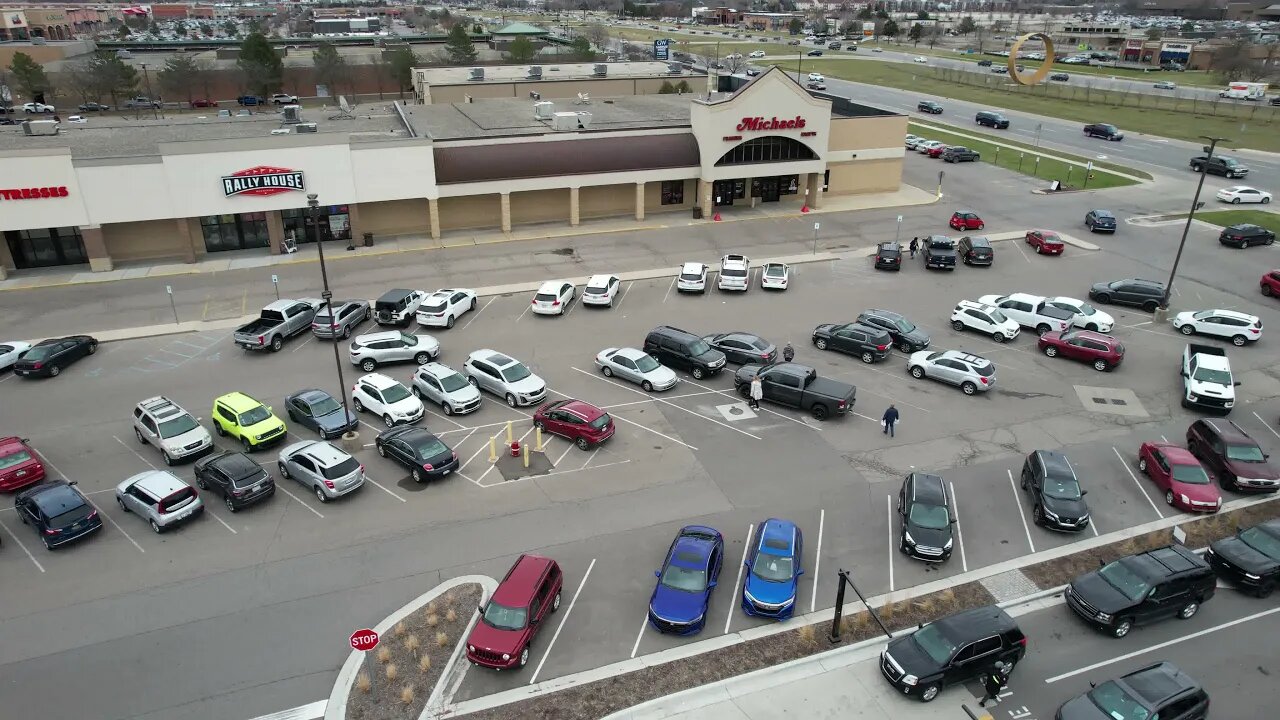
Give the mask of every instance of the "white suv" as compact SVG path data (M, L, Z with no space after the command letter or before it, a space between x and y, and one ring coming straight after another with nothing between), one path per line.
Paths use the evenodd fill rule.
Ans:
M388 428L401 424L415 423L423 417L425 409L423 402L401 383L385 375L377 373L370 373L359 378L353 387L352 394L354 409L358 412L366 411L381 417Z
M574 285L566 281L549 281L543 283L540 287L531 303L531 308L534 314L563 315L576 294Z
M962 299L956 306L951 317L951 324L954 330L961 331L968 329L989 335L997 342L1016 339L1021 329L1017 322L1007 317L997 308L991 305Z
M708 270L705 264L697 262L687 262L682 265L676 287L678 292L692 292L705 293L706 285Z
M527 406L539 404L545 399L547 392L546 384L540 377L534 374L522 363L504 354L488 349L482 349L471 353L464 365L464 371L471 383L480 389L503 398L510 407Z
M349 345L349 357L352 364L360 366L365 372L373 372L380 364L410 361L420 365L432 361L440 355L440 343L430 335L418 335L395 331L381 331L357 336Z
M476 308L477 300L475 292L469 289L442 289L434 292L421 303L416 312L416 320L419 325L452 328L459 317Z
M722 291L729 290L745 292L749 289L750 260L746 256L734 254L727 254L721 260L721 267L717 281L717 288Z
M1110 332L1114 325L1114 318L1107 313L1099 310L1087 302L1073 298L1061 296L1047 298L1048 304L1075 313L1072 323L1075 327L1092 331L1106 333Z
M480 391L462 375L446 365L436 362L430 362L419 367L415 372L412 382L412 392L425 402L432 402L440 405L445 415L467 414L479 409L481 402Z
M1234 345L1240 347L1260 339L1263 327L1260 318L1243 313L1220 309L1213 309L1194 312L1189 311L1178 313L1171 321L1174 327L1185 335L1203 334L1230 339Z
M164 396L157 396L140 401L133 412L135 434L140 443L155 445L161 452L166 465L175 465L178 461L204 453L213 447L211 435L191 414Z
M960 351L935 351L923 350L911 354L907 364L909 373L916 379L930 378L960 387L966 395L972 395L978 392L984 392L994 387L996 379L994 364L982 357Z
M586 284L581 301L584 304L612 307L620 287L620 280L616 275L602 274L590 276Z

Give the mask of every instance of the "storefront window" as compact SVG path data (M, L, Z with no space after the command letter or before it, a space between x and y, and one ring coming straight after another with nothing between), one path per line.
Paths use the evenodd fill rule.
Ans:
M5 237L16 267L20 269L85 263L88 259L78 227L63 227L5 232Z
M351 234L349 208L347 205L335 205L318 207L320 235L323 240L351 240ZM285 237L293 237L296 243L316 242L309 211L305 208L300 209L281 210Z
M675 181L663 181L661 187L661 205L680 205L684 204L684 191L685 183L682 179Z
M813 151L806 145L794 139L783 136L768 136L749 140L738 145L722 156L714 165L719 166L739 164L779 162L816 159Z
M201 224L207 252L211 252L270 247L265 212L252 213L229 214L201 217Z
M798 175L779 176L779 194L784 195L799 194L801 191L798 185Z

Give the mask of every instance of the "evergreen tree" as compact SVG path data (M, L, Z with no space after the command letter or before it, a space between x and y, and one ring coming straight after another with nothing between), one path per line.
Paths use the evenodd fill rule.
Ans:
M900 29L896 21L892 19L885 20L885 22L881 31L881 34L887 37L893 38L900 34Z
M387 54L390 72L397 85L398 93L402 96L406 90L411 90L413 86L413 68L424 64L421 58L415 55L410 48L402 46Z
M242 42L237 65L244 77L245 84L252 93L265 97L280 88L283 78L283 66L281 58L269 44L266 37L260 33L251 33Z
M518 36L508 45L507 57L508 61L513 63L520 64L531 62L536 55L536 49L530 39L525 36Z
M595 55L590 42L585 36L576 36L571 44L571 49L574 56L581 61L589 61L594 59Z
M445 51L449 63L455 65L466 65L473 64L477 57L477 52L464 24L456 22L449 31L445 45Z
M193 98L193 94L201 74L201 70L195 59L187 54L175 54L165 61L164 67L157 74L160 86L167 95L181 97L185 97L189 104Z
M25 97L32 98L41 93L49 93L51 86L42 66L29 55L22 52L15 52L9 67L17 87Z
M339 84L345 77L347 70L346 61L331 42L321 42L313 52L313 62L317 82L326 86L329 90L330 95L336 95Z

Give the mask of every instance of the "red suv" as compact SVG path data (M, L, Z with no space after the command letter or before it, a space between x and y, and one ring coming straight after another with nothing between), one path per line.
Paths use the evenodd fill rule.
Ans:
M986 226L977 213L970 210L957 210L953 214L949 222L951 228L959 231L976 230L983 230Z
M1038 254L1044 254L1061 255L1065 247L1064 243L1058 234L1050 231L1042 230L1029 230L1026 234L1026 242L1030 245L1035 248Z
M1280 297L1280 269L1276 269L1264 274L1260 280L1260 290L1263 295L1275 297Z
M0 437L0 491L14 491L36 483L44 479L46 475L44 467L35 451L28 445L26 440L16 437Z
M482 607L482 614L469 635L466 647L468 660L474 664L497 669L506 669L525 666L529 659L531 641L548 615L560 607L563 576L556 561L544 557L527 554L519 557L498 586L489 602Z
M567 399L544 404L534 414L534 425L544 431L559 435L573 442L582 450L586 450L607 440L614 434L615 427L611 417L603 410L593 405L579 400Z
M944 144L945 145L940 145L930 148L926 153L928 157L933 158L939 158L948 147Z
M1139 469L1150 477L1159 489L1163 490L1166 502L1173 507L1191 512L1218 512L1222 503L1221 494L1197 458L1185 448L1169 443L1145 442L1140 445L1138 463Z
M1039 337L1038 347L1046 356L1053 357L1061 356L1090 363L1097 371L1107 371L1117 366L1122 362L1125 350L1123 345L1114 337L1096 332L1085 330L1067 329L1069 330L1047 332Z

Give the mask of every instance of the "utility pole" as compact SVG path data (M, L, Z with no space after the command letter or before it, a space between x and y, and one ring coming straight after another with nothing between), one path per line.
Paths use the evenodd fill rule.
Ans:
M1197 186L1182 234L1178 248L1160 306L1153 315L1153 322L1162 323L1168 316L1170 299L1176 274L1189 232L1196 210L1200 207L1199 198L1206 178L1208 165L1212 158L1217 144L1228 140L1221 137L1199 136L1203 139L1208 140L1210 144L1203 149L1206 153L1205 162L1201 165L1199 180Z

